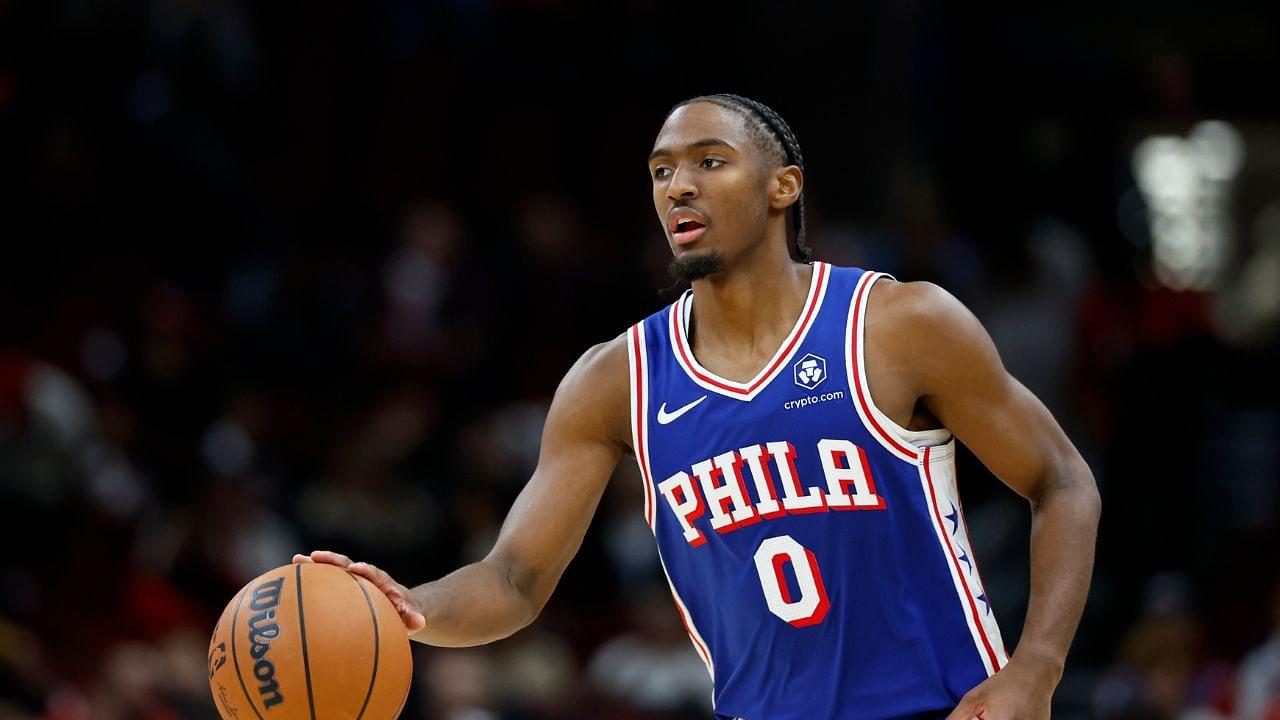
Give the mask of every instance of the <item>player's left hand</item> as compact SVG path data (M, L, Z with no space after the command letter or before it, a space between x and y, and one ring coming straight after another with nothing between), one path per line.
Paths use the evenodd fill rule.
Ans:
M1030 660L1019 660L1015 655L1001 670L969 691L946 720L969 720L976 717L982 720L1048 720L1050 716L1051 700L1060 676L1048 664Z

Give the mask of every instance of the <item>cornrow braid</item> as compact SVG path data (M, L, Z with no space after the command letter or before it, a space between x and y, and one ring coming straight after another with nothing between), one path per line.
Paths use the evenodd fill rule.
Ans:
M732 93L718 93L690 98L672 107L668 114L683 106L697 102L710 102L744 114L752 123L755 132L772 140L771 145L775 145L780 164L793 165L805 170L800 145L788 123L774 110L761 102ZM794 258L803 262L812 261L812 252L805 242L805 213L803 189L796 201L788 210L788 216L794 229Z

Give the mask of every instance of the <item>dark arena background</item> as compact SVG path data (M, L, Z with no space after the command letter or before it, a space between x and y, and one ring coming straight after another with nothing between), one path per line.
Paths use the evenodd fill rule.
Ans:
M1008 367L1051 407L1096 472L1104 507L1092 596L1055 699L1055 718L1280 718L1280 32L1277 3L1056 0L1012 10L939 0L819 3L496 0L281 2L234 0L0 0L0 671L0 718L213 718L205 651L216 613L246 580L308 548L337 548L417 585L485 554L534 461L547 404L559 378L581 352L670 301L666 245L653 210L644 160L667 108L687 95L728 90L764 100L791 122L805 151L812 245L819 258L939 283L972 307L994 337ZM640 480L628 459L611 484L582 550L540 620L508 640L472 650L415 649L416 679L403 717L453 720L709 718L709 683L673 608L641 510ZM1028 585L1028 506L965 453L958 472L987 586L1011 649L1022 625Z

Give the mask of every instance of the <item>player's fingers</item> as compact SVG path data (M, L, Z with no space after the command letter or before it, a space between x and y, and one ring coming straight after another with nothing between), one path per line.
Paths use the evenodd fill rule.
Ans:
M369 563L361 562L357 562L351 564L347 569L352 572L362 576L369 580L385 592L391 586L396 585L395 581L384 571Z
M369 563L358 562L346 567L349 571L370 581L389 599L404 623L410 635L425 627L425 617L418 608L416 600L408 588L398 583L384 571Z
M371 581L377 588L390 597L393 595L404 600L412 598L407 587L400 584L384 571L368 563L352 563L348 570L353 573L361 576Z
M422 613L414 611L401 612L402 619L406 627L408 634L412 635L425 627L425 617Z
M409 630L411 634L425 626L425 617L417 607L416 600L408 589L398 585L394 588L386 590L385 593Z
M368 563L358 562L352 564L347 568L349 572L363 577L372 583L385 594L389 594L405 589L397 583L384 571Z
M320 550L315 550L310 555L313 561L318 562L331 564L348 569L352 564L352 560L348 556L330 551Z
M425 617L417 608L416 602L408 588L397 583L384 571L371 564L362 562L354 562L347 556L329 551L316 550L309 555L294 554L292 562L298 564L318 562L332 564L342 567L355 574L365 578L371 582L388 597L405 625L407 632L411 635L425 627Z

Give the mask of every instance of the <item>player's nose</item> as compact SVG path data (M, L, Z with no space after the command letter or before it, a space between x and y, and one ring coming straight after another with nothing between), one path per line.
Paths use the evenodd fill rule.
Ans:
M683 167L677 167L673 172L667 187L667 197L673 201L692 199L698 197L698 189L693 180L694 173L684 171Z

